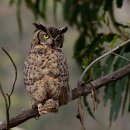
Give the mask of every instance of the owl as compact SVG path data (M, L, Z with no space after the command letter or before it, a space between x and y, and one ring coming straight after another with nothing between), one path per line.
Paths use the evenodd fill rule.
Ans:
M69 75L67 63L65 56L62 50L64 38L64 34L67 30L69 28L65 27L59 29L55 27L46 26L38 23L34 23L35 29L34 33L33 34L31 44L31 48L25 60L24 65L24 81L25 87L29 94L33 103L33 106L37 106L40 115L43 114L50 112L57 112L60 105L68 104L67 103L69 99L69 95L70 91L68 81L69 83Z

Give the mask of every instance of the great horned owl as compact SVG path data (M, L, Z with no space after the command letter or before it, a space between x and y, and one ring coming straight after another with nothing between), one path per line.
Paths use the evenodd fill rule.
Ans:
M62 27L64 28L59 29L55 27L51 27L42 25L43 24L34 23L36 29L35 30L32 39L31 45L31 49L25 60L24 65L24 82L26 89L29 93L33 101L33 105L36 105L38 108L39 114L42 114L50 112L57 112L59 107L59 106L63 105L67 103L69 99L69 86L68 84L69 80L69 76L67 63L66 59L62 50L64 38L63 34L67 31L67 27Z

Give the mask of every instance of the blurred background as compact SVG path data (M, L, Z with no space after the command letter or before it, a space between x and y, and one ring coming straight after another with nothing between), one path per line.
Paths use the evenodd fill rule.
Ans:
M45 24L53 26L61 27L67 25L69 28L68 32L65 35L64 47L63 49L67 58L69 67L70 77L70 85L71 89L75 88L79 78L85 66L86 66L94 59L103 53L110 48L116 46L120 42L124 40L128 39L129 35L130 5L130 0L123 0L120 8L117 8L117 1L111 2L113 3L111 8L114 8L114 11L111 16L108 8L104 14L101 8L105 7L102 1L94 3L94 0L92 2L86 1L86 7L84 7L84 15L80 12L76 14L76 12L81 10L83 3L81 3L85 1L80 0L75 4L73 4L74 0L70 0L70 4L67 0L56 2L48 1L47 3L45 12L41 16L39 11L32 11L35 9L30 6L26 0L18 4L19 0L14 0L15 2L7 0L0 0L0 46L6 49L13 59L17 67L18 73L18 78L15 86L15 90L11 98L11 102L10 117L14 117L23 111L31 107L30 98L24 87L23 80L23 66L24 60L30 48L31 39L34 29L33 22L38 21ZM98 95L100 102L97 108L93 113L93 99L88 95L87 101L89 102L89 106L84 107L85 119L85 125L87 130L98 130L96 129L105 130L116 130L114 129L123 130L121 129L130 130L130 122L129 124L130 116L127 109L129 102L125 96L126 90L129 90L129 85L124 85L121 92L119 96L123 98L117 101L121 102L119 106L117 104L113 110L112 104L117 103L118 102L111 98L116 92L113 89L110 96L110 90L107 89L105 94L104 87L100 89ZM34 130L38 129L49 130L53 129L54 130L69 130L73 129L77 130L81 129L80 121L76 118L77 112L77 99L67 105L61 107L58 113L54 114L48 114L41 116L38 120L34 119L31 119L20 125L18 127L22 128L26 130ZM14 70L12 64L8 58L2 50L0 50L0 81L5 92L9 92L12 86L14 78ZM109 68L108 59L106 59L102 62L96 66L86 75L86 79L93 77L95 78L104 74L106 74L105 70L110 69L107 72L108 73L126 64L128 62L120 61L115 61L113 64L114 58L117 60L118 58L113 56L110 60L111 64L117 65L119 62L123 64L113 69L113 65ZM0 92L0 122L6 120L5 107L5 102ZM129 48L126 52L121 50L117 53L120 53L129 58ZM122 109L121 106L126 99L126 107L122 110L125 110L122 117L121 114ZM86 108L90 108L96 119L93 119L90 115L91 112ZM113 120L109 113L118 115ZM111 24L118 20L118 26L114 24ZM129 78L128 76L127 79L122 81L123 85ZM91 10L86 11L88 5ZM102 98L107 95L107 100ZM112 120L112 122L111 128L109 125ZM88 14L89 19L85 19ZM73 17L68 18L71 14ZM115 21L111 18L114 16ZM106 5L110 3L106 1ZM83 15L83 19L79 18ZM92 47L90 43L94 43ZM120 83L118 83L118 87L120 90L119 85ZM88 23L90 19L92 22ZM77 11L73 11L73 7L75 10ZM106 68L103 71L102 68ZM93 6L95 10L93 11ZM68 12L64 13L66 12L68 8ZM55 14L55 10L56 12L56 17Z

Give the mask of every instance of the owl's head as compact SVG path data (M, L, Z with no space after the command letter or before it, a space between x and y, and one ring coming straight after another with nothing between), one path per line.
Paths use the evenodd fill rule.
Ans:
M59 29L55 27L44 26L44 25L36 23L33 23L36 29L35 28L34 34L32 40L32 46L39 45L37 44L46 45L52 48L59 49L57 48L62 48L63 44L64 37L64 33L66 32L68 28L66 26L60 29Z

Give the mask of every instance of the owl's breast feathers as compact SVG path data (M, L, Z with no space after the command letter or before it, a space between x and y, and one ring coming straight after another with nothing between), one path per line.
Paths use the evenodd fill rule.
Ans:
M69 77L68 68L67 64L66 59L62 50L56 50L52 48L50 48L46 45L38 45L34 47L36 48L32 48L26 59L24 63L24 82L27 90L30 94L32 98L33 99L37 102L44 102L47 100L51 98L58 99L60 104L66 104L68 99L69 85L68 87Z

